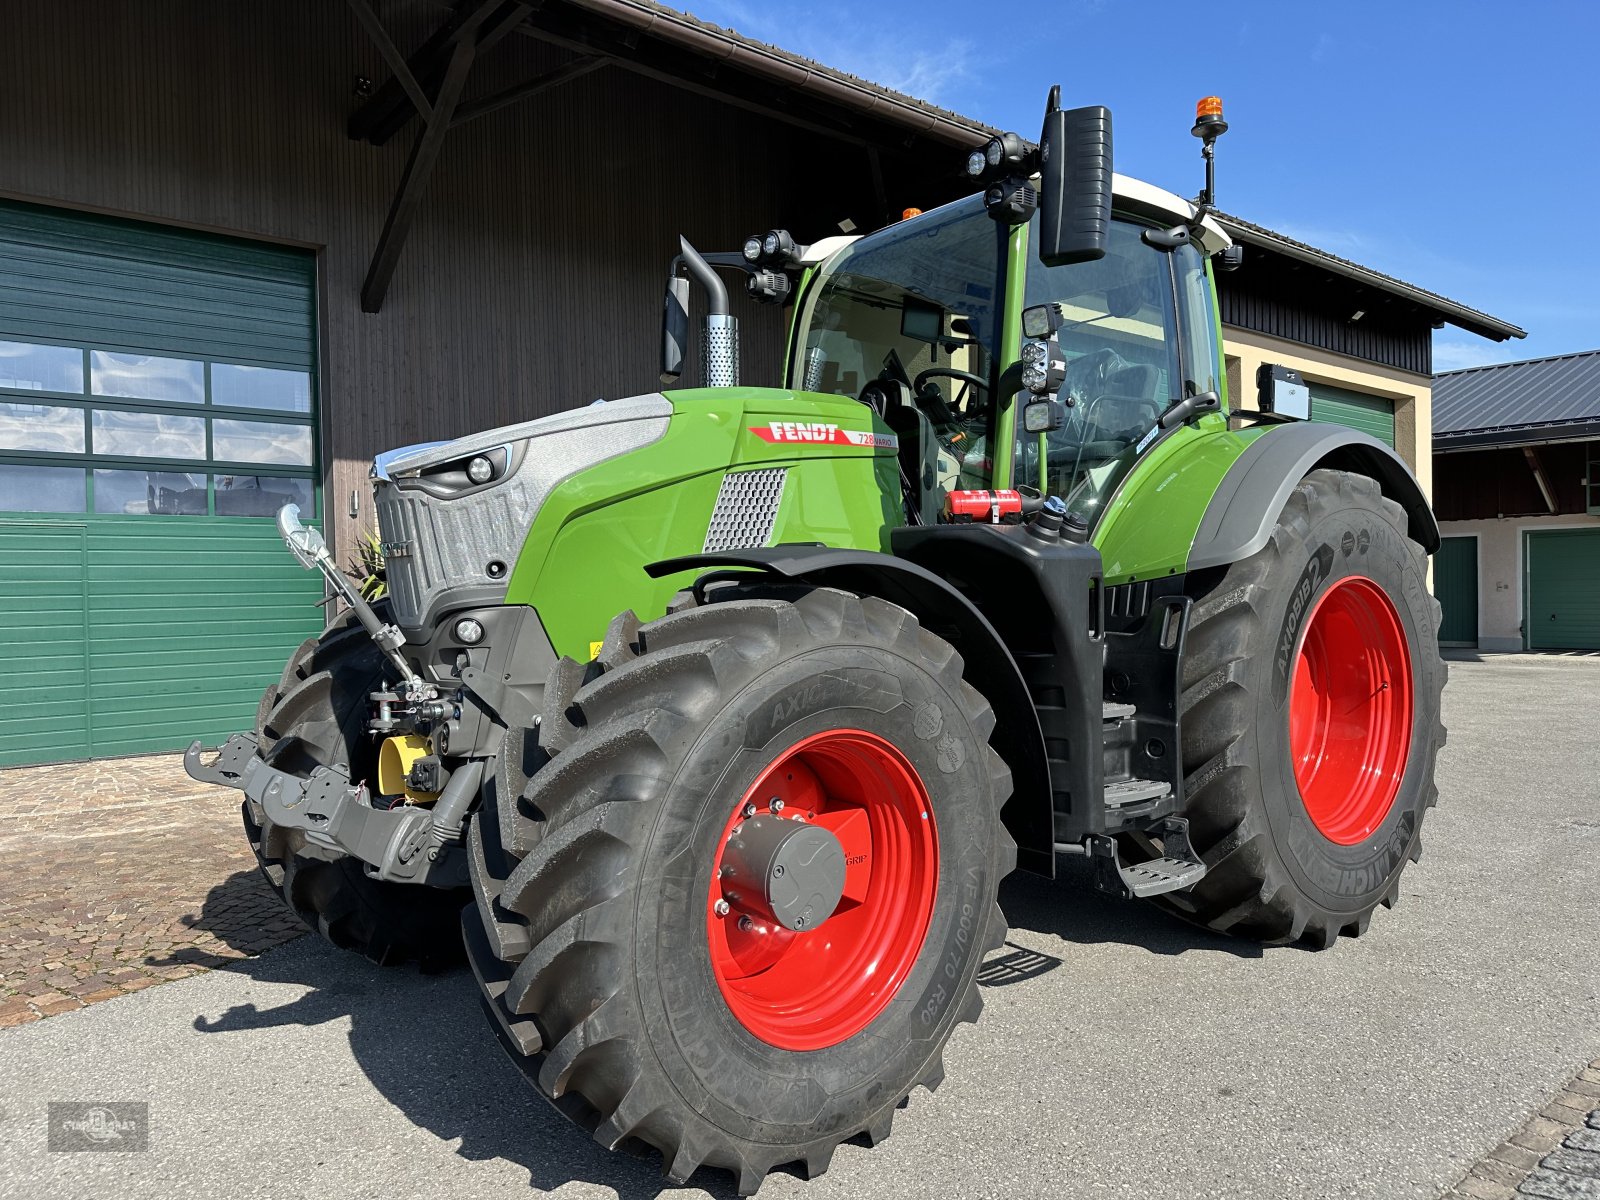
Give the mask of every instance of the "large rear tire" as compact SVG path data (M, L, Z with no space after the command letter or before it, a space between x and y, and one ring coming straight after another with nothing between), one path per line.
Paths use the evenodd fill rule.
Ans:
M824 1171L841 1140L887 1137L895 1108L914 1085L938 1086L944 1046L957 1022L975 1020L982 1005L975 980L984 952L1001 944L1006 929L995 895L1016 854L998 816L1010 789L1009 771L986 741L995 721L989 705L963 680L961 658L902 608L821 589L780 599L724 599L641 626L629 613L613 622L596 663L562 662L554 671L538 736L513 734L468 838L479 912L463 914L468 949L502 1042L537 1087L609 1148L629 1140L659 1150L668 1176L681 1183L703 1164L728 1170L748 1195L774 1167L797 1162L809 1178ZM755 827L803 832L820 851L819 828L838 838L844 898L785 927L749 908L732 854ZM808 849L789 877L803 876L813 860Z
M1437 649L1438 605L1427 589L1425 551L1408 537L1405 512L1368 477L1321 469L1307 476L1291 495L1266 548L1230 568L1195 605L1186 643L1181 710L1186 816L1209 873L1192 891L1157 897L1157 903L1212 929L1267 942L1329 947L1339 936L1364 933L1376 905L1396 903L1401 871L1421 855L1420 824L1435 800L1434 760L1445 739L1439 704L1447 671Z
M461 960L458 915L467 893L370 879L361 861L307 844L302 831L274 826L248 798L241 806L245 831L265 879L302 921L332 943L388 966L415 960L430 971ZM342 766L355 781L375 777L377 746L367 732L368 695L384 682L385 659L362 627L348 615L334 622L320 638L306 640L290 659L279 683L265 690L258 712L258 745L267 764L306 779L317 766Z

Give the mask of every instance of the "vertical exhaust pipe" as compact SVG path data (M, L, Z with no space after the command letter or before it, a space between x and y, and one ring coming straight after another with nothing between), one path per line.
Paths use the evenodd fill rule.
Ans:
M680 237L680 262L705 291L707 299L707 312L701 345L704 382L707 387L734 387L739 383L739 333L737 320L731 313L726 287L705 258L684 237Z

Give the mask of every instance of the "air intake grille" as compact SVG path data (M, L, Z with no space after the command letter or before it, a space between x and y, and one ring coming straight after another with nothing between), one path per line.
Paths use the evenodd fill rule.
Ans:
M705 538L703 552L764 546L771 537L782 497L787 473L785 467L730 473L724 477Z

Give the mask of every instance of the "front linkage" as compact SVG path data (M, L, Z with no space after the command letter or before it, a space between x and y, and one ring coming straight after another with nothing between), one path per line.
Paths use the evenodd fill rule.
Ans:
M438 820L446 802L458 796L468 802L475 797L482 764L470 763L453 774L434 811L407 805L390 808L374 807L367 783L353 783L342 767L318 766L304 779L268 765L260 755L257 734L239 733L229 738L212 764L201 763L201 742L193 742L184 756L185 771L196 781L242 789L259 825L262 817L278 828L303 831L307 845L325 850L330 858L347 854L369 865L369 874L380 880L448 888L465 887L467 878L460 826Z
M346 767L319 764L306 777L272 766L263 758L260 733L240 733L229 738L212 764L201 762L201 742L192 743L184 757L185 772L198 781L243 790L255 822L303 833L306 851L333 859L345 854L366 864L369 877L383 881L459 889L468 883L462 843L464 824L482 779L483 763L470 760L451 773L444 771L433 757L409 764L406 786L436 797L430 808L397 803L392 807L378 807L366 781L353 782ZM336 566L319 531L300 523L297 505L286 505L277 516L280 534L302 565L319 570L402 679L396 686L369 695L377 715L367 726L375 735L417 730L422 723L460 715L450 701L440 699L438 688L420 678L399 650L405 636L394 626L383 621Z

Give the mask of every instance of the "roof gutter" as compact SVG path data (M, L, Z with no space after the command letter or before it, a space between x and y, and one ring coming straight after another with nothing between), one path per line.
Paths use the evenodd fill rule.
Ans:
M888 90L853 81L798 57L775 52L756 43L735 37L646 0L563 0L567 5L624 25L698 55L755 74L805 94L812 95L904 128L911 134L931 137L955 146L970 147L996 132L988 127L917 103Z
M1400 297L1441 316L1450 323L1475 334L1497 341L1526 337L1526 331L1517 326L1380 273L1323 253L1219 215L1217 220L1235 240L1269 249L1276 253L1317 267L1322 270L1354 280L1379 291Z
M1438 433L1433 436L1434 453L1587 441L1600 439L1600 417L1557 423Z

